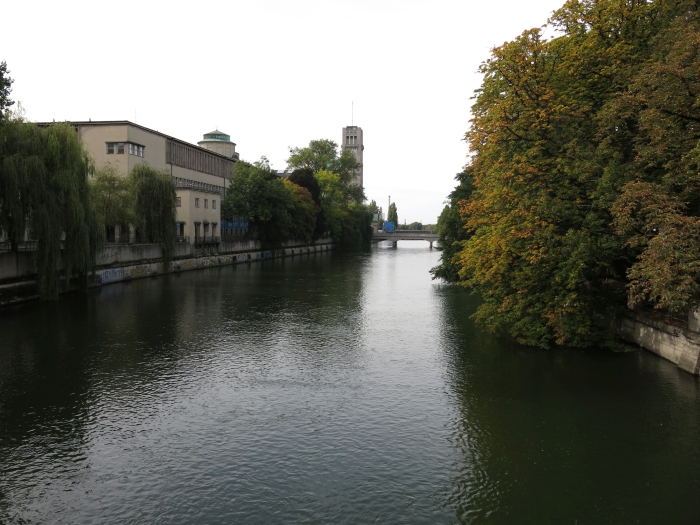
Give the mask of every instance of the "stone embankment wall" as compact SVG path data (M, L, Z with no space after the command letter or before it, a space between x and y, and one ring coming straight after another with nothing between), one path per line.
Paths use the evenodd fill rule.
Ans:
M331 250L333 246L331 239L322 239L313 244L305 245L289 243L282 249L274 250L263 250L258 241L245 241L221 243L218 248L196 249L190 244L176 245L171 262L163 262L161 246L157 245L119 245L107 246L97 260L97 268L91 285L96 286L144 277L155 276L169 273L251 262L281 257L309 254ZM1 252L0 257L0 306L12 304L38 298L36 287L36 264L33 252Z
M695 375L700 374L700 332L678 327L642 315L631 310L619 321L618 330L623 339L638 344L644 348L676 364L679 368ZM698 329L690 318L689 327ZM694 316L692 311L689 318Z

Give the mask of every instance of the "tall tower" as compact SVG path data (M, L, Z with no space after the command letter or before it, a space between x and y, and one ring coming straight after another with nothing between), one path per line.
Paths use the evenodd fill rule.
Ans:
M361 165L353 182L363 187L363 152L364 148L363 141L363 132L361 127L352 125L354 126L343 127L342 148L351 150Z

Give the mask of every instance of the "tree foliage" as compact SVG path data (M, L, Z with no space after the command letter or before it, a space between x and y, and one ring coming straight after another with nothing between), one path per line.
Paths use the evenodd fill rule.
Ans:
M463 246L463 242L471 236L466 229L460 213L460 206L470 198L474 188L473 180L468 169L455 176L459 184L449 196L449 202L438 217L437 230L439 237L438 248L442 251L440 264L430 270L434 278L440 278L449 282L455 282L459 280L459 271L461 267L458 256Z
M315 227L312 238L315 240L321 237L327 230L324 211L321 207L321 189L312 169L310 168L298 168L287 178L292 182L308 190L313 200L317 210L315 222Z
M293 196L283 182L270 167L268 160L264 158L253 164L241 161L235 164L233 176L226 197L222 206L222 214L225 219L242 218L250 222L249 233L257 236L264 247L278 247L293 237L293 223L290 211L293 204Z
M311 171L319 187L319 197L316 202L319 208L315 237L329 231L344 249L366 251L370 249L372 232L371 222L372 213L364 203L365 199L363 188L352 181L361 165L349 149L339 149L335 141L325 140L312 140L307 147L290 149L290 156L287 161L289 168L295 169L295 173L303 170L306 178ZM289 178L295 180L294 174Z
M103 229L93 209L87 176L94 170L89 156L82 146L74 128L67 124L57 124L42 128L17 118L10 118L0 124L0 228L16 243L27 235L37 240L36 254L39 292L44 299L56 299L61 289L61 272L68 278L77 276L82 286L87 286L87 274L94 265L97 252L103 241Z
M344 217L347 205L347 199L345 191L346 187L342 182L339 174L324 169L315 173L321 192L321 208L324 213L327 228L333 236L340 236Z
M340 247L348 251L359 251L368 252L371 248L371 242L373 231L371 223L372 219L372 215L365 205L353 203L348 208L343 217L343 221L340 238Z
M324 171L332 172L338 175L347 199L354 202L362 203L365 199L363 187L353 183L353 179L361 167L360 163L349 149L339 149L336 142L326 139L321 140L312 140L307 147L290 149L290 155L287 161L288 167L292 169L308 169L314 174Z
M375 200L373 199L368 206L370 213L378 215L378 229L383 229L383 223L384 221L383 216L383 212L382 207L378 206Z
M316 225L316 218L319 209L314 200L309 190L287 179L282 180L285 187L292 197L289 208L289 212L291 219L291 237L309 244L312 240Z
M109 164L96 171L91 181L91 198L95 212L99 221L106 226L118 226L126 230L135 223L134 214L134 205L131 200L134 192L130 190L130 179L122 176Z
M143 237L150 242L161 244L164 258L169 259L173 252L176 234L176 188L171 176L167 171L158 170L145 163L135 165L129 174L127 182L131 196L133 225L138 229Z
M389 206L387 217L387 221L390 222L394 223L394 224L398 229L398 220L399 222L397 208L396 204L393 201Z
M7 69L7 65L5 61L1 61L0 64L0 123L2 123L5 118L6 111L15 103L10 99L11 87L13 80L9 75L10 72Z
M616 293L610 279L628 279L633 303L644 298L678 311L698 303L694 252L690 247L700 209L698 142L700 138L698 2L691 0L629 1L606 0L569 0L549 21L562 35L547 41L539 28L525 31L519 37L492 50L491 57L482 64L483 83L476 94L471 126L466 135L473 155L467 169L474 186L470 196L456 201L467 238L459 240L459 253L444 261L438 275L450 279L457 271L460 283L477 291L484 300L475 317L489 331L507 333L523 343L547 346L553 343L577 346L613 344L609 320L624 303L624 294ZM440 228L457 240L452 201L441 217Z

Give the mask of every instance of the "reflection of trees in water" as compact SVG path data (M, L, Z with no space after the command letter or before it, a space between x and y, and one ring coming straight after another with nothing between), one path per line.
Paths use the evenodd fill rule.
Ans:
M106 433L104 425L128 425L130 413L137 409L143 417L158 409L158 395L165 400L175 381L189 383L206 380L208 359L239 359L244 373L247 362L254 373L287 365L310 372L335 358L355 359L358 320L361 315L362 269L354 257L318 254L169 275L104 286L87 294L70 295L52 303L36 303L5 310L0 318L0 429L0 463L4 466L33 466L25 472L41 470L44 482L51 483L51 471L64 485L79 479L90 458L89 451L95 433ZM22 508L32 500L28 492L36 478L24 479L25 469L20 468L0 482L0 518L11 508ZM285 352L286 364L274 359L281 352Z
M453 509L459 523L519 523L626 522L690 523L700 518L700 506L690 487L700 483L700 458L696 452L700 437L700 389L692 377L678 373L675 366L648 353L614 354L606 351L557 349L549 351L526 348L477 332L468 318L479 303L464 290L448 286L441 288L442 344L446 355L448 388L455 403L451 438L457 455L455 476L444 494L444 504Z
M314 369L336 362L338 358L353 359L360 347L361 329L363 277L362 265L357 262L363 256L324 253L308 256L304 255L240 266L226 286L229 291L224 297L221 333L226 345L237 357L257 366L273 367L298 365ZM284 356L284 364L275 361L275 356Z
M0 459L3 474L0 478L0 522L12 521L10 510L30 504L29 493L43 488L34 477L36 468L45 471L44 485L49 485L57 478L78 480L85 465L88 419L85 399L89 397L89 379L85 364L86 350L94 333L89 327L81 326L67 331L63 329L72 317L66 314L66 302L37 303L4 310L0 317ZM73 304L79 319L86 313L85 305L71 297L67 300Z

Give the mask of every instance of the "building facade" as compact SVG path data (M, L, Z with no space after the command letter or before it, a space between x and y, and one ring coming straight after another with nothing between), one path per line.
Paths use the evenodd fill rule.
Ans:
M351 150L355 157L361 165L361 166L353 182L359 185L364 188L363 179L363 153L364 149L363 136L363 130L358 126L343 127L342 148Z
M220 234L221 206L234 164L238 159L234 143L230 142L230 137L223 132L213 132L221 137L207 139L207 133L199 145L194 145L128 121L73 122L84 145L94 159L97 169L109 165L125 178L133 167L144 162L157 169L169 171L177 187L177 236L194 244L216 243Z

